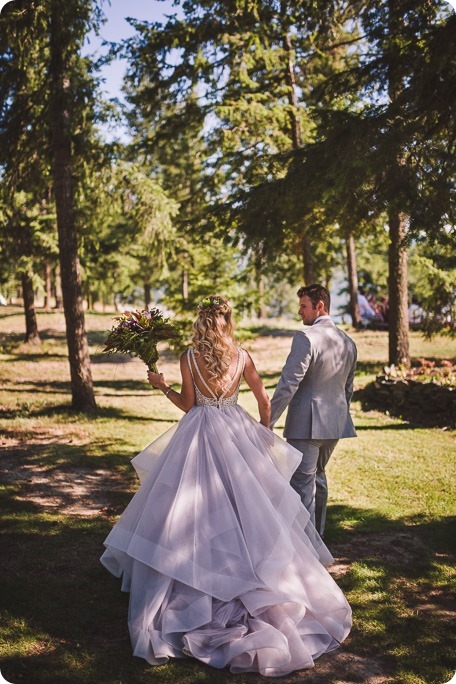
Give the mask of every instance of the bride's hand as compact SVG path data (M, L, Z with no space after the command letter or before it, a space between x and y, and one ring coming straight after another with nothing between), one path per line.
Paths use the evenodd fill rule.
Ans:
M162 373L155 373L151 371L148 371L147 375L149 383L154 387L163 391L163 388L166 387L166 382Z

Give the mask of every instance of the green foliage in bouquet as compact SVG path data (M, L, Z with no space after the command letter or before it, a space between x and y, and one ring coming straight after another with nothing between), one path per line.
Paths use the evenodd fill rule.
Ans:
M180 334L176 326L169 322L169 318L165 318L157 308L149 310L126 312L114 319L119 322L111 330L105 342L103 353L111 354L118 353L124 353L141 359L151 371L158 372L156 364L159 357L157 347L158 341L176 341L180 339Z

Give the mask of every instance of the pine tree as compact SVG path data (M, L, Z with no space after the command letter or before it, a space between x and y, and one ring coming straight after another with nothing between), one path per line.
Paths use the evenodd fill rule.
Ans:
M93 95L94 82L90 75L90 64L78 54L85 34L99 19L99 9L89 0L79 0L69 3L58 0L46 0L42 2L20 0L8 4L0 19L5 29L2 39L0 57L3 66L0 83L3 104L0 117L0 155L6 188L12 195L23 192L33 196L37 207L43 207L43 201L49 205L48 213L53 213L52 203L55 197L59 244L60 264L71 377L73 407L77 410L85 410L95 405L84 321L78 251L78 229L75 213L75 186L81 179L81 168L91 162L87 151L87 141L91 141L95 110ZM23 240L35 257L44 257L30 241ZM49 202L50 187L53 195Z
M288 223L276 221L270 232L247 213L239 224L235 215L229 212L229 205L242 207L244 194L263 180L282 173L283 165L277 155L287 155L313 137L313 123L306 102L308 94L320 78L316 63L321 62L323 71L330 73L339 57L336 47L322 58L317 57L319 43L328 32L341 37L336 29L343 13L331 3L281 2L255 1L247 4L238 0L222 3L186 2L182 7L184 18L171 17L164 25L135 22L137 36L129 42L125 53L130 61L127 93L137 122L136 129L141 131L137 146L149 154L171 147L197 122L204 122L204 134L200 139L207 147L202 159L205 176L206 206L215 201L228 201L224 210L215 216L209 209L203 217L199 208L195 215L208 230L224 228L226 233L242 227L239 241L252 256L261 251L263 260L275 260L278 246L288 240ZM300 224L301 238L299 245L306 279L314 279L313 253L319 240L319 221ZM322 15L326 18L319 25L318 17Z
M407 306L407 246L410 239L424 230L432 237L454 225L454 166L456 93L455 60L439 49L439 38L449 51L455 22L441 3L384 1L378 4L353 3L363 38L359 43L359 60L331 74L313 91L316 130L314 140L282 163L282 176L257 186L243 197L242 220L268 227L270 232L287 223L295 225L321 210L326 224L336 223L360 236L385 222L389 225L390 245L389 272L390 319L389 332L389 362L398 365L409 365Z

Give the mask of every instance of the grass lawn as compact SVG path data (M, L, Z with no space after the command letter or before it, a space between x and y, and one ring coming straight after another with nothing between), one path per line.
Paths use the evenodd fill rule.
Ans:
M140 361L100 354L112 314L86 314L98 410L79 417L70 410L70 387L63 314L38 312L38 320L43 342L38 348L22 344L24 319L20 308L2 307L0 314L0 430L2 578L0 669L4 678L13 684L236 684L257 684L266 680L256 675L235 675L209 668L190 659L155 668L132 656L127 627L128 595L120 593L120 583L99 564L103 540L138 485L129 459L181 417L179 410L145 382L146 370ZM374 411L364 412L361 407L362 390L387 361L387 336L383 331L352 332L360 354L353 414L359 437L340 442L329 464L330 501L327 542L337 561L331 570L353 606L354 624L351 635L339 650L316 661L315 669L294 673L278 681L312 684L445 684L456 670L454 633L450 633L454 614L454 580L455 458L454 433L446 429L420 427ZM272 324L245 332L245 347L250 351L271 395L299 323ZM455 358L456 342L444 337L425 342L419 333L411 333L412 357ZM169 381L178 382L178 363L164 347L160 366ZM240 402L257 416L252 395L243 387Z

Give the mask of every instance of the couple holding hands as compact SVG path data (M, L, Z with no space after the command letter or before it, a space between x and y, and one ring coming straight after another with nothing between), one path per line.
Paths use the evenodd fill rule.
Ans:
M313 666L316 657L338 647L351 630L351 608L326 568L334 561L322 539L325 526L327 493L325 467L339 439L356 435L349 411L356 364L356 344L330 319L330 295L322 285L312 285L298 289L299 314L306 328L297 332L271 402L249 354L235 343L231 304L224 296L214 295L201 302L193 328L193 345L180 359L182 380L180 393L169 386L162 374L149 372L149 382L186 414L181 420L132 460L142 484L105 541L102 563L115 575L123 578L122 588L130 592L129 627L134 653L156 666L172 658L192 657L219 669L227 667L233 672L256 672L272 678ZM258 402L260 424L236 402L244 378ZM288 406L283 441L270 429Z

